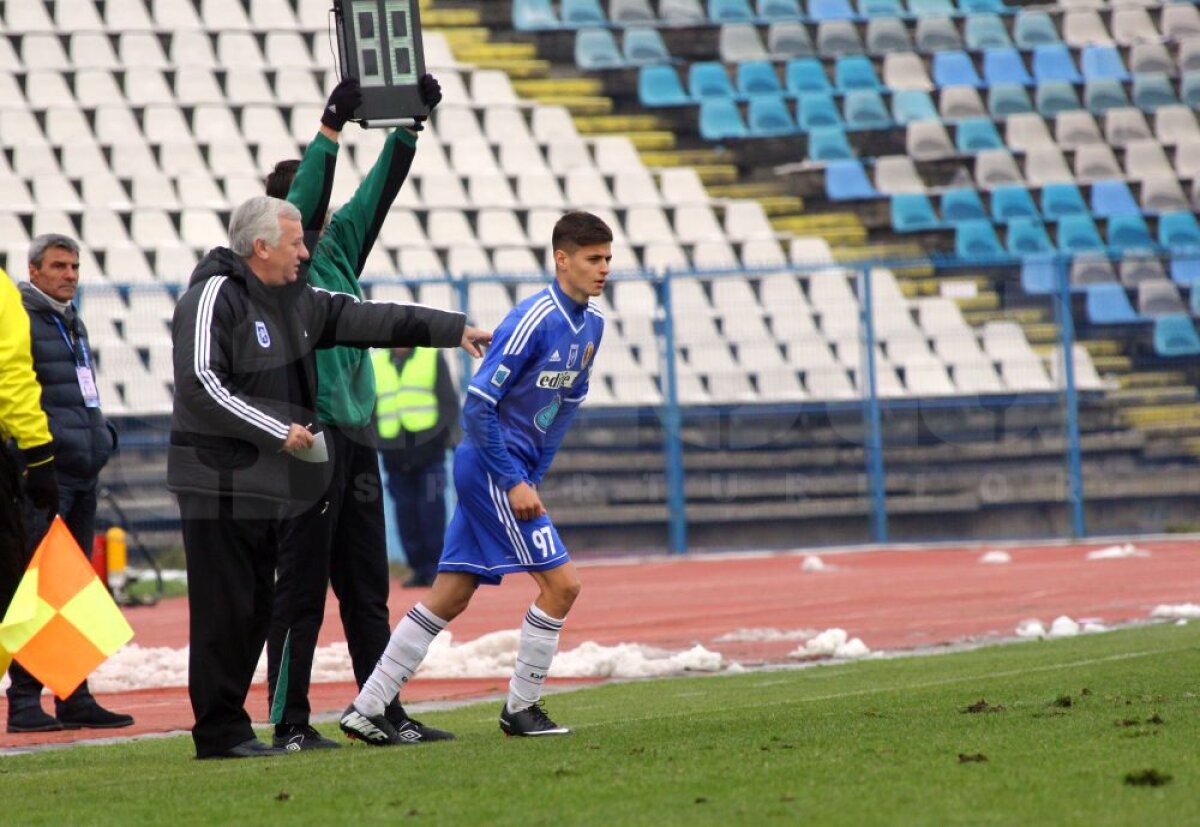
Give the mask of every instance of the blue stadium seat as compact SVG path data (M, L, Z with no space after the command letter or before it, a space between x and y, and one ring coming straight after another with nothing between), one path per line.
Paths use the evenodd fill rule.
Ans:
M1091 44L1084 47L1081 57L1081 66L1084 77L1089 80L1111 79L1121 81L1129 81L1130 75L1116 46Z
M991 222L986 220L966 220L955 225L955 254L961 258L992 258L1001 257L1005 254Z
M1061 39L1053 22L1047 13L1038 11L1030 12L1023 12L1017 13L1013 27L1013 39L1017 47L1024 50L1029 50L1041 45L1061 43Z
M794 95L799 95L806 92L827 92L833 90L821 61L817 58L807 57L789 60L786 67L785 80L788 92Z
M521 31L528 31L556 29L560 27L560 22L554 12L550 0L514 0L512 8L512 19L514 28Z
M874 90L859 89L848 92L843 97L844 118L848 129L858 130L883 129L891 126L892 122L881 94Z
M997 14L973 14L966 19L964 26L964 37L966 48L975 51L992 48L1011 48L1013 44L1005 24Z
M1137 322L1141 320L1130 301L1124 285L1116 282L1089 284L1085 292L1085 310L1088 321L1093 324L1120 324Z
M984 85L971 58L965 52L956 50L938 52L933 55L932 68L932 79L938 87L969 85L978 88Z
M859 89L879 90L883 88L871 59L864 55L850 55L837 58L835 69L835 87L842 92Z
M908 0L908 9L911 15L918 17L933 16L945 17L954 16L957 11L949 0Z
M972 16L991 13L1006 13L1011 9L1001 0L958 0L957 4L960 11L964 14Z
M914 232L937 229L939 224L928 196L922 193L894 194L890 202L891 223L894 230L900 233Z
M725 67L721 62L704 61L693 63L689 69L689 87L692 97L699 99L710 98L734 98L736 94Z
M784 98L780 96L756 95L749 100L747 118L751 136L759 137L775 137L793 134L797 131L796 126Z
M861 161L854 159L831 162L825 167L825 190L827 198L832 201L860 200L877 198L881 195L868 176Z
M1087 214L1088 208L1079 189L1075 184L1049 184L1041 189L1041 197L1042 213L1046 221L1056 221L1066 216Z
M1091 210L1095 216L1106 218L1122 215L1140 215L1140 209L1128 185L1123 180L1104 180L1095 182L1091 189L1090 200Z
M1036 46L1033 51L1032 62L1032 72L1034 77L1039 83L1049 81L1062 81L1070 83L1082 82L1083 78L1076 66L1069 48L1060 44Z
M1133 105L1146 112L1151 112L1163 106L1174 105L1179 103L1170 79L1165 73L1147 73L1133 75L1132 92Z
M747 61L737 64L737 87L740 94L744 96L763 95L780 95L783 91L773 63L766 61Z
M851 7L849 0L808 0L808 14L809 18L816 21L837 20L848 20L853 19L857 16Z
M1152 248L1154 244L1145 221L1140 215L1117 215L1109 219L1107 224L1108 246L1115 250L1143 249Z
M1158 317L1154 320L1153 341L1156 354L1163 357L1192 356L1200 354L1200 338L1192 321L1187 314L1171 314Z
M711 21L723 23L734 22L753 22L754 14L747 0L708 0L708 16Z
M1178 285L1192 287L1192 303L1194 308L1200 292L1196 287L1200 287L1200 252L1194 252L1186 255L1177 255L1170 261L1170 272L1172 280ZM1160 237L1160 243L1162 243L1162 226L1160 221L1159 229Z
M1055 249L1041 221L1035 218L1018 218L1008 223L1006 239L1008 252L1013 255L1022 257L1031 256L1042 256L1055 253Z
M1057 270L1060 265L1052 259L1045 257L1032 257L1022 261L1020 278L1023 291L1031 295L1042 295L1053 294L1057 292L1058 278Z
M879 17L902 17L905 13L899 0L857 0L857 4L859 15L864 18Z
M797 119L801 130L806 131L823 127L842 127L842 121L832 95L828 93L806 92L798 96L798 114Z
M618 48L612 30L591 28L576 30L574 54L576 66L586 70L593 70L623 67L626 63Z
M1073 83L1062 81L1052 81L1038 84L1035 95L1037 111L1045 117L1052 118L1063 112L1082 108Z
M940 195L940 210L943 222L955 224L965 221L987 218L979 193L974 189L963 188L946 190Z
M1057 227L1057 246L1062 252L1073 253L1096 251L1102 251L1105 247L1095 223L1088 214L1063 216L1059 221Z
M1026 67L1020 52L1012 48L989 48L983 52L983 75L989 85L1004 84L1014 84L1027 85L1032 84L1033 80Z
M1195 215L1191 212L1174 212L1160 215L1158 221L1158 236L1160 244L1172 248L1200 248L1200 228ZM1200 257L1200 249L1196 249L1192 255Z
M623 49L625 58L628 63L636 65L659 63L665 63L671 61L671 56L661 35L657 29L643 26L628 27L624 32Z
M1005 118L1012 115L1033 112L1034 106L1024 85L1016 84L998 84L992 86L988 89L987 104L989 113L994 117Z
M801 18L802 14L799 4L799 0L758 0L757 9L759 19L770 21L779 20L797 20Z
M1022 186L1016 185L1009 185L993 188L990 193L991 211L993 220L1002 223L1024 218L1041 219L1029 190Z
M677 106L694 102L685 91L675 68L669 65L642 66L639 72L638 94L640 104L647 107Z
M892 116L896 123L902 125L921 120L940 120L940 117L929 93L920 90L905 89L894 91L892 97Z
M992 120L984 118L974 118L960 121L955 125L955 138L956 146L961 153L970 154L989 149L1002 149L1005 145Z
M1110 109L1128 107L1129 103L1122 82L1115 79L1098 79L1089 81L1085 84L1084 93L1084 104L1086 109L1094 114L1100 115Z
M607 25L608 21L603 10L600 5L599 0L562 0L562 19L564 24L573 28L590 25Z
M719 141L727 139L748 137L748 129L742 117L736 101L730 98L711 98L700 101L699 130L701 138L707 141Z
M808 140L808 157L815 161L824 162L848 160L854 158L854 152L848 141L845 131L840 127L818 127L809 131Z
M1180 83L1180 98L1183 104L1194 110L1200 109L1200 71L1188 71L1183 74Z

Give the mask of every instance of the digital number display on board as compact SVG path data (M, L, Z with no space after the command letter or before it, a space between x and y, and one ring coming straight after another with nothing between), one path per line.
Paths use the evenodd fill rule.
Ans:
M417 88L417 80L424 72L424 59L420 33L419 0L333 0L337 24L339 59L343 76L358 77L363 91L363 103L357 111L355 120L362 121L365 126L389 126L401 121L427 117L429 112L421 101Z

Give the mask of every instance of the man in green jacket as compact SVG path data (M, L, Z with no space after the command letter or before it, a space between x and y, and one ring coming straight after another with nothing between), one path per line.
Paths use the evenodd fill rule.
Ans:
M313 659L328 586L333 585L356 680L361 687L391 638L388 606L389 575L379 469L371 418L377 396L369 352L339 346L317 353L318 417L332 455L327 489L285 528L277 569L276 595L268 644L268 677L275 746L295 750L338 747L310 726L308 694ZM267 179L267 194L286 198L300 210L311 257L307 277L314 287L364 298L358 279L391 206L412 165L418 132L404 127L390 133L374 166L364 177L353 197L326 221L340 132L362 99L357 79L347 78L334 89L323 112L320 129L299 163L282 161ZM453 737L410 719L398 702L386 711L389 720L410 744ZM440 85L427 74L418 82L422 98L431 111L441 100Z

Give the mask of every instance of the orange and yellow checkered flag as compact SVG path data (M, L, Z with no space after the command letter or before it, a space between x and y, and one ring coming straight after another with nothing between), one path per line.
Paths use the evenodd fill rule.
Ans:
M57 516L36 551L0 625L0 667L7 668L8 658L13 658L61 699L66 699L99 665L133 637L133 632L61 518Z

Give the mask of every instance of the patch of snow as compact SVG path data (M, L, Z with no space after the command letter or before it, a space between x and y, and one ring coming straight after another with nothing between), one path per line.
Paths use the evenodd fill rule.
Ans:
M1166 604L1162 604L1155 607L1151 613L1151 617L1155 618L1174 619L1196 619L1200 618L1200 605L1189 603L1172 605Z
M1130 543L1115 545L1092 551L1086 554L1086 560L1097 560L1139 558L1145 558L1151 556L1149 551L1135 546Z
M985 553L980 557L979 562L982 564L990 564L995 565L1012 563L1012 557L1008 552L1001 550L993 550Z
M1057 617L1052 623L1048 635L1050 637L1071 637L1076 636L1080 633L1081 625L1066 615Z
M1020 622L1017 627L1015 633L1018 637L1025 638L1039 638L1047 636L1047 631L1039 619L1028 619Z
M820 633L789 654L790 657L812 657L829 656L848 659L861 658L870 654L870 649L858 638L849 638L845 630L838 628L832 628Z
M809 555L804 558L801 568L804 572L818 572L831 570L833 567L827 564L817 555Z

